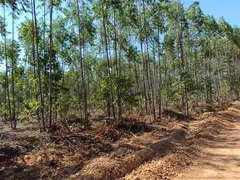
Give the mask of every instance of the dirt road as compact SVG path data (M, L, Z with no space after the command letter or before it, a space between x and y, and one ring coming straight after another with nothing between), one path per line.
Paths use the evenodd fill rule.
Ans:
M228 180L236 180L240 179L240 123L236 121L236 126L232 128L227 130L218 136L212 143L210 146L203 149L203 153L197 161L193 163L193 166L189 167L186 171L180 174L174 180L181 180L185 179L190 180L217 180L221 179Z
M207 114L203 118L189 123L189 130L185 142L175 149L175 151L171 152L166 156L162 158L157 158L152 161L142 165L123 178L125 180L145 180L149 179L156 180L171 180L169 179L178 180L216 180L220 179L229 180L240 180L240 102L234 102L231 107L224 111L216 112L218 113Z

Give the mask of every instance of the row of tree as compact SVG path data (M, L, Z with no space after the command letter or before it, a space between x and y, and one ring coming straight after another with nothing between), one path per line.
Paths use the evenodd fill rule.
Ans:
M3 39L0 43L0 57L6 68L4 72L0 72L0 111L4 120L11 120L11 126L16 129L18 113L35 114L41 124L41 130L45 131L46 127L51 127L54 120L58 118L65 119L67 114L76 113L81 114L85 126L90 127L88 116L93 110L102 109L107 115L115 120L120 118L125 110L136 107L145 112L153 115L154 120L161 119L162 109L170 104L174 104L183 112L188 114L190 108L196 107L199 102L210 102L239 98L240 84L240 31L239 27L233 27L222 18L217 21L211 15L204 15L197 1L186 8L177 0L128 0L124 1L118 0L71 0L64 2L56 0L40 1L36 4L35 0L1 0L3 11L0 21L0 32ZM14 40L15 28L14 22L18 15L28 14L18 28L19 40ZM12 18L12 32L7 32L6 18L10 14ZM12 34L12 38L8 39L10 33Z

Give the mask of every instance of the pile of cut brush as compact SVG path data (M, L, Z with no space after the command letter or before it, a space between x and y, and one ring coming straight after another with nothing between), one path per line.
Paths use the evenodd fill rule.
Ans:
M98 135L98 136L106 138L111 141L116 141L118 140L122 137L126 137L126 138L140 134L144 132L150 132L151 130L151 129L146 123L137 121L136 119L132 118L122 118L118 120L109 125L103 124L99 125L94 131L94 134Z

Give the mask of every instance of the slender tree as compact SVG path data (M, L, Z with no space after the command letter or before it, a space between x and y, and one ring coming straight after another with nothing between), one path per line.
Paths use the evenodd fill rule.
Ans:
M49 18L50 23L49 42L50 40L49 47L49 128L51 128L52 124L52 112L53 114L52 110L53 98L52 94L53 86L53 81L52 66L53 60L52 62L53 54L53 38L52 29L53 31L52 27L53 19L52 21L53 15L53 0L50 0L50 20Z
M42 90L41 75L40 65L39 54L39 49L38 45L39 41L38 37L39 37L38 31L38 27L36 15L35 0L32 0L33 15L34 19L33 18L34 24L34 32L36 33L32 36L34 37L35 34L36 49L37 68L38 84L38 90L40 98L40 104L41 104L40 108L42 124L42 130L45 131L46 131L45 119L44 110L44 102ZM35 50L34 51L35 53Z

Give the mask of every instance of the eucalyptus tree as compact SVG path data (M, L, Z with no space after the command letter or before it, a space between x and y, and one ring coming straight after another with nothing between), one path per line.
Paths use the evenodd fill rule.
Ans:
M217 90L218 98L219 100L223 98L224 80L225 73L231 76L232 76L232 73L234 73L234 69L232 68L231 67L233 63L231 53L230 54L228 53L229 43L231 40L233 36L233 29L230 25L230 24L225 21L223 17L221 17L218 22L219 32L220 40L215 40L218 42L216 46L216 54L217 70L218 86ZM229 70L231 69L232 71Z
M46 131L45 123L44 108L44 102L42 90L41 75L40 63L39 54L39 48L38 46L39 42L39 38L38 27L37 20L35 0L32 0L32 10L33 22L32 26L33 32L33 44L34 44L35 41L35 48L34 50L34 45L33 48L33 56L35 56L34 59L36 58L37 64L37 68L38 86L38 91L40 98L40 107L42 122L42 127L43 131ZM35 55L35 49L36 49L36 57ZM51 53L51 47L50 49L50 55ZM51 127L51 124L49 124L49 127ZM51 93L50 95L50 100L51 98ZM50 122L51 120L51 115L50 117ZM51 35L51 32L50 33ZM50 38L51 40L51 37ZM51 68L51 65L50 66ZM36 97L37 99L37 96ZM50 109L51 111L51 108Z
M145 111L148 112L149 112L150 107L151 103L150 104L149 90L148 67L149 67L146 59L144 53L143 44L146 34L146 30L145 17L143 23L143 17L142 13L143 15L143 5L142 1L139 1L138 10L138 32L141 56L142 64L142 72L143 88L145 99ZM144 5L144 10L145 8L145 3ZM145 31L145 36L144 34Z
M178 59L180 56L179 68L180 78L182 85L183 83L182 96L181 100L182 102L182 107L183 109L185 105L186 107L186 113L188 116L189 112L189 107L187 90L186 83L186 78L188 75L188 73L186 69L186 57L184 57L184 31L186 31L187 27L186 27L187 25L185 17L183 4L180 3L180 0L179 0L177 6L177 14L178 20L177 24L178 34L178 50Z
M53 8L54 0L50 0L49 15L49 28L50 26L49 31L49 128L51 128L52 124L52 102L53 104L52 99L53 101L52 93L53 85L52 78L53 80L52 71L52 66L53 50L53 39L52 28L53 18L52 20L53 16Z
M15 115L15 92L14 87L15 89L14 78L15 65L14 58L14 52L13 54L14 48L14 32L15 34L14 28L15 24L14 24L16 10L17 11L19 10L17 6L17 1L13 0L12 0L8 2L8 4L10 7L12 11L11 13L12 19L12 40L11 59L11 82L12 100L12 107L9 108L11 112L10 111L11 123L11 127L14 129L16 129L17 121ZM4 9L4 13L5 15L5 11ZM6 1L5 2L6 4Z
M119 12L119 15L121 10L122 12L121 2L119 1L114 1L112 2L113 10L113 29L114 45L115 63L115 68L117 80L117 94L118 112L118 118L121 118L122 112L122 104L121 97L120 93L119 82L118 82L121 76L120 65L121 67L120 57L118 57L118 47L117 49L118 43L118 37L117 30L118 26L117 22L118 18L117 16Z
M14 45L15 39L14 41L15 27L15 18L19 15L21 11L26 11L26 9L28 6L28 1L26 0L19 0L21 1L14 0L10 0L8 3L12 11L11 16L12 14L12 47L11 51L13 52L14 50ZM16 129L17 122L15 108L15 85L14 78L15 64L13 55L14 53L12 53L11 61L12 59L11 65L12 65L11 69L12 85L11 84L12 90L12 108L11 121L13 121L13 129ZM18 7L21 6L21 8ZM12 123L11 124L12 126Z
M186 52L186 69L188 73L188 77L185 82L186 90L189 96L189 101L192 95L196 96L193 99L196 105L199 100L199 96L201 88L197 85L201 83L201 78L197 75L203 73L202 70L202 60L200 56L198 55L200 54L199 47L201 46L201 42L203 38L203 30L204 16L202 11L200 7L199 6L199 2L194 2L193 4L189 6L185 13L186 18L188 25L188 29L186 32L185 44L186 44L185 50Z
M16 117L18 120L20 113L21 115L24 111L24 106L22 105L24 101L25 104L25 100L23 95L25 90L24 85L26 84L24 84L26 79L25 76L24 70L25 70L24 66L20 65L18 65L17 67L16 65L15 72L15 90L16 94L15 92L16 109Z
M76 70L77 85L77 89L79 101L79 105L83 107L84 119L84 123L87 128L89 126L88 115L88 83L89 85L87 74L88 74L87 69L87 64L86 57L89 52L89 50L92 46L94 38L95 33L95 29L93 26L93 16L91 10L91 3L88 1L80 1L70 1L67 3L70 8L65 8L63 11L65 18L61 20L62 24L66 24L68 29L64 29L64 25L62 27L62 33L66 33L66 37L64 41L66 45L62 50L70 48L73 52L73 56L68 58L70 65L74 66ZM74 61L76 57L79 61Z
M57 59L55 58L61 66L61 67L58 68L62 70L61 81L58 79L58 90L56 90L58 93L55 92L55 96L54 94L55 100L55 104L57 111L57 113L60 113L60 117L63 118L63 116L70 107L69 106L71 101L75 101L70 97L76 94L70 93L70 87L73 89L74 85L72 86L68 86L66 74L65 66L69 66L70 67L72 62L71 51L73 49L69 42L71 41L71 34L68 32L67 27L68 20L65 18L59 16L54 22L53 25L54 43ZM44 58L45 51L44 49L43 56ZM57 64L57 62L54 63ZM55 85L56 87L56 82Z
M205 75L204 79L205 89L206 99L208 102L212 102L213 100L214 92L213 81L214 83L212 68L213 70L212 64L213 66L212 59L214 55L213 50L214 49L213 45L213 41L216 37L218 33L218 25L214 17L209 15L205 16L204 15L203 34L203 41L201 46L201 50L204 57L204 75Z
M6 17L6 10L8 2L5 0L3 1L1 1L1 3L3 7L3 29L2 34L4 38L4 51L5 67L5 88L4 92L5 98L5 109L8 109L8 113L11 120L11 105L10 98L9 85L8 70L9 72L8 68L8 64L7 49L7 32L6 28L7 30ZM12 120L11 122L11 128L12 126ZM6 115L5 118L7 118Z
M0 111L1 111L0 115L3 122L5 120L6 121L7 112L5 106L5 98L4 96L6 87L5 89L5 81L4 83L5 74L2 72L0 72Z
M6 89L4 79L5 79L5 75L4 72L0 72L0 96L1 94L0 99L0 108L2 121L5 120L5 121L7 120L7 116L6 101L5 93ZM4 59L4 43L0 41L0 67L3 63ZM4 26L1 26L1 35L3 35L4 31ZM1 22L2 24L2 21Z
M13 124L12 128L15 129L16 129L17 123L16 114L15 107L16 109L15 98L15 66L17 65L18 57L19 59L20 48L20 44L19 46L18 42L11 40L11 44L10 42L7 46L8 49L7 50L8 54L7 52L8 59L12 60L11 61L10 63L11 69L11 76L12 96L12 113L11 122L13 122Z
M166 63L165 81L167 81L166 89L169 98L174 101L179 100L179 90L183 91L182 87L182 83L180 79L180 75L182 71L181 60L179 57L180 51L180 42L181 36L180 38L179 33L181 34L182 29L181 28L181 16L180 5L176 2L171 2L168 9L166 13L167 22L166 27L167 25L167 32L164 37L164 48L166 52L168 61L169 60L171 60L169 64L169 66L167 62ZM171 83L172 84L174 85L170 87Z
M84 14L85 10L86 3L82 0L82 18L80 15L80 11L79 0L75 3L77 3L77 14L78 32L79 50L80 65L81 73L82 83L83 95L84 113L84 117L86 126L88 126L88 110L87 95L86 78L85 79L86 74L84 69L83 56L84 50L85 32L85 25L86 27ZM80 32L83 31L83 33Z
M154 75L158 82L158 94L157 92L158 100L157 98L158 104L158 109L159 113L158 115L161 121L162 111L162 91L163 87L162 82L162 70L163 70L161 61L162 61L164 57L160 55L163 55L163 51L161 47L162 43L163 45L163 40L161 40L161 37L162 35L163 37L167 30L166 27L166 11L169 4L169 2L167 1L154 1L154 3L152 9L152 20L154 32L153 35L153 41L157 44L155 49L152 50L157 53L157 55L152 57L155 59L156 58L158 62L158 67L157 74L154 74Z
M151 73L152 69L151 70L150 54L149 39L152 33L152 28L150 24L152 19L150 14L149 12L151 11L152 7L151 8L152 3L144 0L142 0L142 5L143 23L143 36L145 48L144 47L146 55L143 57L145 57L145 61L146 81L146 87L148 92L149 90L149 100L150 108L152 108L151 112L152 111L153 112L154 120L156 120L155 101L155 97L154 90L153 81ZM147 23L147 19L151 21L150 22L148 21Z
M27 101L32 99L37 93L36 82L33 87L31 82L35 82L36 76L35 67L36 66L35 59L35 51L34 44L35 44L33 28L33 24L32 20L28 19L24 20L26 21L21 22L20 26L18 28L18 37L22 47L24 54L24 58L21 60L26 64L25 68L26 74L26 78L27 78L25 82L26 83L25 94L24 93L26 102ZM33 68L33 73L31 73L31 69Z
M25 61L25 63L29 65L26 71L28 74L29 81L34 82L34 84L28 83L27 84L25 91L28 91L29 96L31 97L26 97L26 104L29 103L38 104L40 108L36 108L37 112L36 112L39 122L40 120L39 113L40 111L41 117L41 122L42 126L40 126L40 130L46 131L45 126L44 107L44 103L42 89L42 83L41 66L39 54L39 40L40 36L39 33L39 29L37 21L35 2L36 1L32 0L31 3L31 9L30 11L32 15L32 19L27 19L21 23L18 30L19 30L19 38L24 49L26 56L23 60ZM31 73L31 69L33 69L33 73ZM40 96L40 101L39 99Z
M106 103L107 107L107 111L109 118L112 114L115 120L116 118L116 111L114 101L113 79L113 75L111 59L111 49L110 47L111 43L109 37L110 39L110 33L109 22L111 15L110 11L111 3L113 1L106 0L104 0L100 2L98 1L94 1L93 4L93 10L95 14L95 17L99 27L100 27L99 30L100 42L102 46L101 48L102 54L102 58L104 59L105 63L104 62L105 66L104 69L105 76L102 77L102 81L105 85L101 87L105 88L104 96ZM112 112L111 114L111 110L112 108Z
M118 117L120 118L122 113L124 109L123 104L127 104L130 105L130 109L135 103L137 98L139 98L141 93L141 86L140 77L141 73L140 66L141 65L140 56L138 52L138 42L135 40L138 39L138 30L139 26L138 21L138 4L134 1L128 1L121 3L118 1L112 1L110 5L111 9L109 17L109 20L113 27L113 29L109 28L110 29L108 33L110 37L113 37L110 43L113 59L112 58L114 72L114 76L113 81L115 81L116 91L116 97L114 98L117 103L118 111ZM126 93L126 85L130 85L129 89ZM127 67L128 71L122 71Z

